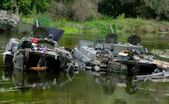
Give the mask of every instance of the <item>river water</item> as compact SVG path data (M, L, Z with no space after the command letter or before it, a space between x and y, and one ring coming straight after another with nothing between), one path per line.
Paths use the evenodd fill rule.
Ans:
M169 83L165 82L159 82L155 83L148 81L141 82L133 81L131 77L121 74L110 73L106 75L102 75L100 76L95 73L92 73L84 71L81 71L77 74L73 74L68 77L68 76L64 74L60 74L57 79L58 80L46 81L45 83L41 83L34 85L30 88L26 87L25 88L17 89L11 80L7 81L0 80L0 104L58 104L169 104ZM142 36L142 44L150 50L153 49L169 49L169 36L165 35L147 34ZM101 35L88 35L64 35L60 41L60 45L71 48L78 44L79 40L102 40L105 38ZM0 33L0 52L3 52L6 44L11 37L23 37L10 33ZM125 41L129 35L119 35L120 41ZM2 54L0 60L0 65L1 69L0 72L0 76L2 76Z

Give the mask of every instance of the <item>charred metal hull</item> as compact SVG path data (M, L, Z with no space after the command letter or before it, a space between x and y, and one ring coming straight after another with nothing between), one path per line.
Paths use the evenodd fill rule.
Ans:
M10 78L12 76L13 70L13 55L11 54L6 54L4 57L3 70L4 70L3 73L6 78Z
M158 69L160 72L162 68L163 70L163 68L158 65L152 62L154 60L152 55L147 55L147 49L140 45L134 45L127 43L119 43L121 42L115 43L109 43L86 41L81 41L79 46L74 48L74 57L85 63L86 67L95 71L103 71L101 70L107 71L124 72L125 70L129 74L150 74L156 70ZM127 66L127 70L126 69Z
M8 78L13 78L15 84L19 85L23 85L25 84L24 80L26 75L27 82L29 82L28 80L37 80L42 76L38 73L40 73L47 79L53 78L57 78L57 76L60 72L64 72L66 73L70 71L73 66L73 62L72 57L69 51L68 51L63 48L58 46L54 47L54 44L48 41L47 42L46 44L39 43L38 45L32 45L31 41L25 40L27 41L22 41L15 39L11 39L9 43L8 43L6 47L6 51L4 53L4 64L3 62L4 70L4 76ZM50 46L50 47L53 46L53 48L48 48L43 46L43 45ZM32 75L34 75L37 77L32 77Z
M152 63L147 62L145 63L146 62L141 62L130 60L118 60L115 62L118 62L126 65L128 70L128 74L134 74L132 75L137 74L150 74L156 70L157 69L158 69L157 65Z
M42 77L46 80L57 78L60 72L64 71L62 67L61 66L61 61L57 59L55 59L55 56L50 54L48 54L37 52L20 51L21 53L21 55L17 56L15 56L13 60L14 60L14 71L12 76L15 84L19 85L26 85L28 83L34 83L40 81L41 77ZM17 65L19 60L21 61L21 66ZM16 63L15 61L16 59Z

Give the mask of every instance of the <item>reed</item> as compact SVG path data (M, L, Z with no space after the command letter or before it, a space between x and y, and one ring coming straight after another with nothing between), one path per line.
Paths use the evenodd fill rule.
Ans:
M24 16L22 17L22 21L29 23L34 23L35 20L33 19L37 18L39 20L40 24L46 26L50 26L65 30L65 34L75 34L79 33L97 34L103 34L111 32L110 25L112 25L117 34L127 34L125 33L132 34L140 34L159 33L169 33L169 22L164 21L148 20L141 18L125 18L122 16L117 17L116 19L109 17L103 17L98 20L90 20L82 22L73 21L64 19L60 19L54 20L49 16L45 14L40 14L33 17L28 16Z

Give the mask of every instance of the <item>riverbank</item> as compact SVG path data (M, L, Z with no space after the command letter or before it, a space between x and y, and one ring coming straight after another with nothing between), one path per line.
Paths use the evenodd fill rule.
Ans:
M64 19L60 19L54 20L49 17L50 16L44 15L38 15L38 16L31 17L33 16L24 16L22 17L22 21L28 23L34 23L34 18L37 18L42 25L50 26L59 28L65 30L65 34L72 34L83 33L100 34L104 34L110 32L111 32L110 27L111 24L113 28L114 26L114 30L119 34L123 34L127 33L134 34L146 34L153 33L157 34L158 33L162 33L169 34L169 22L152 20L148 20L140 18L125 18L122 16L120 16L116 19L112 19L114 18L107 17L97 20L93 20L82 22L77 22Z

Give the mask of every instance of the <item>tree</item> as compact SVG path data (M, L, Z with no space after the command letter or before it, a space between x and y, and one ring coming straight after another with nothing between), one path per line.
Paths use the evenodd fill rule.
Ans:
M0 9L10 10L12 5L11 1L9 0L0 0Z
M99 12L104 15L111 16L115 17L122 13L121 10L121 4L120 0L101 0L103 1L99 2L98 7L98 12Z
M98 10L98 6L99 0L76 0L76 1L73 5L72 9L74 14L73 15L73 19L76 20L80 21L84 21L88 19L93 19L91 18L97 19L97 18L99 15Z
M0 9L8 10L12 10L13 12L17 14L21 13L24 14L28 14L32 13L33 9L34 10L38 12L42 12L40 11L45 12L43 11L47 10L49 2L51 1L49 0L1 0L0 3Z
M47 10L49 6L50 0L32 0L31 6L32 10L32 12L38 13L42 12L42 13L46 11L47 11Z
M18 14L20 13L18 12L25 12L23 13L28 12L26 11L30 9L28 9L30 6L32 1L30 0L11 0L12 4L12 8L13 8L15 13Z
M169 0L145 0L143 1L147 4L146 5L153 9L158 16L163 19L169 18Z
M116 17L124 13L126 17L137 17L137 11L138 7L139 7L143 4L142 0L102 0L99 4L99 12L105 15Z
M97 10L98 4L98 2L101 0L52 0L52 4L51 2L49 8L49 13L54 17L62 17L77 21L82 21L93 18L97 18L98 14Z
M99 4L99 9L98 9L100 13L104 15L116 17L122 14L125 14L126 17L139 17L137 16L148 18L153 18L155 16L156 18L156 14L155 12L150 6L146 5L145 1L149 2L148 1L150 0L145 0L146 1L142 0L102 0ZM152 1L154 0L151 0Z

